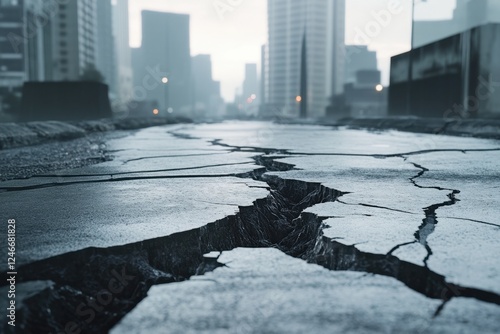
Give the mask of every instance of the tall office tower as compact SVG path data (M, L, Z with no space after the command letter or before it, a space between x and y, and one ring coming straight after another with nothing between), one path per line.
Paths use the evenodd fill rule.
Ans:
M193 99L198 109L203 109L204 111L208 108L213 89L212 70L212 66L211 59L210 55L201 54L192 57L192 77Z
M331 97L340 94L343 88L345 12L345 0L313 0L309 1L295 0L268 0L269 56L269 104L275 110L280 110L284 115L299 116L300 99L298 99L300 92L302 42L305 36L306 43L307 75L307 105L308 117L321 117L325 115L325 111Z
M88 69L97 67L97 45L98 41L97 36L97 21L96 0L67 0L58 4L55 12L46 28L49 30L46 34L46 52L48 61L46 63L46 79L52 81L79 80L84 72Z
M191 67L192 77L192 97L197 116L212 117L217 117L222 113L223 101L221 97L220 86L220 82L213 80L212 73L212 68L211 55L201 55L192 56L192 63Z
M123 105L132 99L133 80L132 65L131 50L129 46L129 21L128 0L117 0L113 7L113 21L115 42L116 80L116 87L117 97Z
M104 82L108 84L110 93L114 96L116 96L116 70L115 47L115 41L113 29L113 16L111 0L95 0L96 20L96 33L95 38L97 50L96 55L96 62L95 66L104 77Z
M13 92L17 90L22 86L24 81L31 80L37 81L45 78L44 60L45 62L43 47L44 35L42 22L46 22L48 14L44 12L43 4L41 0L0 0L0 92Z
M142 70L143 76L150 78L146 88L148 95L148 100L156 100L162 109L172 108L173 112L183 114L188 113L192 106L191 93L191 68L189 15L149 11L142 11L142 57L144 66ZM168 80L166 84L162 83L162 76L167 76Z
M257 68L257 64L245 64L245 77L243 85L243 90L242 94L244 99L252 99L253 103L254 103L258 93L258 85Z
M191 65L193 96L193 101L198 109L206 112L210 111L211 100L217 93L217 88L215 83L212 78L212 61L210 55L197 55L192 57L191 61Z

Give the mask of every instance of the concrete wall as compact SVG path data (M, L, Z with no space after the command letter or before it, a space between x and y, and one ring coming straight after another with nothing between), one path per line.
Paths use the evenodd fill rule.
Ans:
M21 110L21 119L24 121L33 121L54 120L65 121L99 119L111 117L112 113L108 96L108 86L104 84L96 82L26 82L23 87L23 94Z
M391 67L389 101L389 115L413 115L425 117L465 117L485 116L492 114L500 114L500 24L487 24L424 46L391 58ZM409 71L412 67L411 76Z

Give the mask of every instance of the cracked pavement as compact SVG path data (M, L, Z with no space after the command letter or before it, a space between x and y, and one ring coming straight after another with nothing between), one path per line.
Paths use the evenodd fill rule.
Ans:
M191 332L221 333L379 332L448 333L478 331L494 334L500 326L500 221L499 189L500 141L407 133L394 131L372 132L315 126L283 125L258 122L229 122L216 124L163 126L136 131L127 136L112 136L106 142L106 153L113 159L85 167L50 171L27 178L16 174L0 184L0 213L17 221L17 262L23 302L19 331L39 333L64 330L64 326L73 321L82 332L140 333ZM124 292L113 296L113 302L93 309L93 318L77 306L100 299L98 294L121 269L132 278ZM0 159L13 155L12 150L0 152Z

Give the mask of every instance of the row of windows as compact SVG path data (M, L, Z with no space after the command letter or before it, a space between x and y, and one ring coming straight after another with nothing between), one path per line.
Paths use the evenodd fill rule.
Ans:
M95 49L93 45L91 44L87 44L83 43L81 44L80 45L80 49L82 49L84 54L93 54L95 51Z

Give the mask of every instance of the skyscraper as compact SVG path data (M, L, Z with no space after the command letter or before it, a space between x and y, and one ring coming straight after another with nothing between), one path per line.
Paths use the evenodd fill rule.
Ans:
M105 84L108 84L110 91L115 97L117 93L116 84L117 84L116 71L115 42L114 33L113 14L112 9L111 0L96 0L95 6L96 12L96 33L95 38L97 50L96 55L96 67L104 77Z
M258 85L257 68L257 64L252 63L250 64L245 64L245 77L243 85L243 98L246 99L250 98L255 101L258 93Z
M343 85L344 49L345 0L315 0L307 1L295 0L268 0L269 48L269 80L268 102L273 109L281 111L284 115L298 116L300 107L300 90L302 42L304 37L306 41L305 51L307 62L307 97L303 100L307 102L308 117L320 117L325 115L325 110L330 98L341 93Z
M115 81L114 76L114 45L112 31L111 0L78 0L52 1L32 0L0 0L0 11L2 35L0 42L1 53L0 76L8 79L12 85L21 85L23 81L31 80L42 81L79 80L86 69L93 68L100 70L106 82L112 86Z
M162 109L170 108L176 113L188 113L192 106L191 93L191 69L189 15L149 11L142 11L142 58L144 66L141 71L144 75L151 79L146 88L148 95L147 100L156 100ZM167 83L162 82L163 77L169 78Z
M129 21L128 0L117 0L113 7L113 32L115 39L115 49L116 87L117 97L122 104L125 104L132 99L132 91L133 87L132 78L132 67L131 50L129 46Z
M71 80L79 80L83 73L90 68L96 68L97 64L97 19L96 0L67 0L56 5L57 14L53 16L48 24L45 43L47 57L46 78L48 80L60 81Z
M220 83L214 81L212 75L212 67L211 56L206 54L201 54L192 57L192 96L195 107L198 113L201 113L201 116L215 116L218 111L218 105L220 102Z
M7 91L12 92L21 87L24 81L29 80L43 80L45 76L45 70L44 66L45 62L43 45L44 39L43 26L40 22L46 22L47 16L40 0L0 0L0 91Z
M192 75L193 97L194 102L198 105L197 109L200 108L205 111L208 109L211 94L213 89L212 70L212 66L211 59L210 55L201 54L192 57Z

